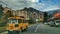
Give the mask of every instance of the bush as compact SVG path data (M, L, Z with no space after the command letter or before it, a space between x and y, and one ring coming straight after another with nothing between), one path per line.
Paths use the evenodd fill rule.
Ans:
M0 22L0 27L2 27L6 25L6 23L2 22L1 24Z

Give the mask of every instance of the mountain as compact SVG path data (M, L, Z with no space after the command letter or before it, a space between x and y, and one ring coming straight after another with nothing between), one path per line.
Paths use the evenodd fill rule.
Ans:
M48 14L53 16L55 13L59 13L60 12L59 8L58 10L55 10L47 11Z
M34 11L39 13L43 11L40 11L31 7L27 8L26 6L23 10L34 12Z

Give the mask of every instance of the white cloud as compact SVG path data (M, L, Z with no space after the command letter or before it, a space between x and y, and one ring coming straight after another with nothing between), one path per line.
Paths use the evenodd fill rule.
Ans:
M35 0L34 1L28 0L7 0L3 2L6 3L8 7L15 9L18 9L26 7L34 7L35 9L35 6L38 6L34 4L39 1Z
M0 0L0 1L3 1L4 2L4 6L6 6L5 4L7 4L7 6L13 9L17 10L17 9L21 9L25 7L32 7L39 10L48 11L48 10L59 9L60 7L58 5L55 5L55 6L47 6L48 3L43 1L41 3L38 3L39 2L39 0L4 0L4 1L3 0ZM51 1L49 1L50 3ZM43 3L42 3L43 2Z
M55 10L60 9L60 7L57 5L53 5L55 6L50 6L48 7L44 10L43 11Z
M36 2L39 2L39 0L29 0L34 3Z

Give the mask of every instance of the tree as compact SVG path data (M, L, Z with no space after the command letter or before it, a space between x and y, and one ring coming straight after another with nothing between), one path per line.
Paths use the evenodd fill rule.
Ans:
M46 12L44 12L44 21L46 22L48 17L48 13Z
M5 18L7 16L8 17L12 17L13 15L9 9L5 14Z
M3 22L7 23L8 17L12 17L13 15L9 9L5 14L4 13L1 19L1 22Z
M0 19L2 17L3 13L3 8L1 4L0 6Z
M34 24L35 22L32 17L29 19L29 23L31 24Z

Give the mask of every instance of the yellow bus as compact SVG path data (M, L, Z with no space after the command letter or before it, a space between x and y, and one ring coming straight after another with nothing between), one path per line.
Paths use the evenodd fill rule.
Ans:
M23 16L18 17L20 16L16 16L14 17L10 17L8 18L7 27L8 33L10 33L14 31L19 32L20 32L27 29L29 24L27 19L26 21Z

